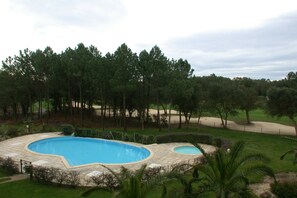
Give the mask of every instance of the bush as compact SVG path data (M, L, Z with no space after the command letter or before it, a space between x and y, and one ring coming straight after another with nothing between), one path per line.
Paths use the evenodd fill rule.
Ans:
M44 183L52 183L55 178L55 173L58 171L54 168L50 168L39 166L34 166L33 168L32 166L33 180L34 178L37 182Z
M8 137L15 137L19 135L20 131L20 130L15 127L6 125L2 125L1 127L0 125L0 136L2 136L4 140L5 139Z
M169 134L156 136L156 142L158 143L162 143L179 142L190 142L192 141L198 143L208 144L212 144L212 137L208 135L197 134L189 133L178 133L173 134Z
M274 184L271 184L271 188L273 193L279 198L296 198L297 196L297 183L278 183Z
M75 132L75 128L71 125L63 125L62 128L62 133L65 135L70 135L74 133Z
M80 185L80 181L79 172L75 171L69 171L67 174L67 176L65 180L66 184L67 185L71 187L76 187Z
M60 169L56 169L55 174L54 182L55 181L60 187L63 183L64 185L67 179L67 172L64 171Z
M92 176L91 179L91 180L96 186L106 188L110 190L115 189L118 185L118 183L115 177L111 174L106 173L102 173L102 174L96 176Z
M50 167L34 166L32 169L33 175L33 179L40 183L52 183L60 185L67 185L71 187L75 187L80 185L80 180L79 173L76 171L65 171L61 169L52 167Z
M10 137L14 137L18 136L20 131L16 128L14 127L9 127L6 132L6 135Z
M215 138L214 140L214 144L215 146L223 149L224 150L226 150L232 146L232 142L230 140L219 138Z
M9 157L7 158L0 158L0 168L10 175L16 174L19 173L19 169L17 164Z

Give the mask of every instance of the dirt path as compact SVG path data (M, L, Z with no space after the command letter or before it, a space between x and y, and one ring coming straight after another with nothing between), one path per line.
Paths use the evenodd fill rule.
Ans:
M262 133L270 134L287 135L294 136L296 135L294 127L276 123L269 122L253 121L252 124L248 125L242 125L238 124L233 121L228 121L228 128L234 130L251 132ZM207 126L216 127L220 128L221 126L221 121L219 118L213 117L201 117L200 122L200 124ZM179 122L179 118L178 114L179 112L175 110L171 110L171 123L174 124L178 124ZM157 110L155 109L150 109L149 113L151 114L149 115L157 115ZM191 118L190 123L195 124L195 122L198 126L198 118ZM96 108L96 112L99 116L100 114L100 106L95 106ZM160 114L164 114L164 110L160 108ZM184 116L182 116L182 117L182 121L184 124L185 120ZM137 116L135 111L132 116ZM169 110L167 110L167 113L169 113ZM167 116L167 120L168 122L168 118Z
M29 177L29 175L27 174L16 174L18 175L13 175L8 177L4 177L0 178L1 179L7 179L5 178L9 179L2 182L0 182L0 184L10 182L22 180L30 178Z

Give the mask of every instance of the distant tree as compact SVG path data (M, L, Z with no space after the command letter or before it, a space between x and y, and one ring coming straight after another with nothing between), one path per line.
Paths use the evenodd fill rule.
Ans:
M149 120L149 110L151 99L152 85L153 69L151 65L152 63L150 54L145 50L144 50L142 51L141 51L138 57L139 57L138 70L140 76L139 82L141 87L140 88L141 99L138 101L140 102L139 107L140 112L139 112L142 125L142 129L144 129L144 122L148 122Z
M153 89L152 91L154 94L156 100L155 101L157 105L157 123L159 130L161 130L160 117L160 105L162 101L162 91L167 87L169 80L169 62L167 58L158 46L154 46L149 53L151 70L153 71L151 77L151 84Z
M116 66L115 74L111 80L111 83L113 86L114 91L119 92L122 96L122 111L121 111L124 128L124 132L125 131L127 130L126 115L126 111L127 109L126 104L127 92L135 89L135 83L137 79L136 66L137 68L137 61L138 59L136 54L132 52L132 50L125 44L123 44L115 51L114 56L114 63Z
M181 128L181 114L183 113L185 117L186 123L189 123L190 119L192 115L195 111L197 107L197 105L196 94L192 77L193 71L193 70L187 60L179 59L180 60L176 61L172 64L171 81L170 85L171 89L171 95L173 102L178 108L180 113L179 114L180 120L179 124L179 128Z
M208 90L207 103L209 109L215 111L219 116L221 120L221 123L223 128L227 128L228 126L228 119L229 115L235 115L237 114L237 110L239 107L239 103L238 98L240 98L240 93L238 88L231 79L222 77L210 76L206 78L208 81L207 85L206 85Z
M276 87L273 87L269 89L267 94L268 98L267 105L267 112L272 116L280 117L285 116L286 116L293 122L295 129L296 137L297 135L297 124L296 120L297 112L297 91L296 89L284 87L280 88Z
M238 87L240 92L241 92L240 97L239 99L238 97L239 104L239 108L244 111L245 111L246 116L246 120L247 124L251 124L250 115L250 111L256 108L256 104L258 97L257 92L255 87L255 83L252 79L246 78L236 78L235 81Z
M292 71L288 73L287 76L287 80L297 80L297 72L292 72Z

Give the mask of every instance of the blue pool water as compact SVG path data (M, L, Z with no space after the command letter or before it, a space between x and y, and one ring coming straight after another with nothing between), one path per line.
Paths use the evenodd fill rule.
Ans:
M93 163L118 164L134 162L142 160L148 157L150 153L147 149L126 144L112 141L97 139L88 138L72 137L59 137L55 138L51 138L40 140L32 143L27 147L32 151L44 154L52 154L62 156L67 160L69 165L75 166Z
M185 154L201 154L201 151L197 148L193 146L182 146L174 148L174 151L178 153Z

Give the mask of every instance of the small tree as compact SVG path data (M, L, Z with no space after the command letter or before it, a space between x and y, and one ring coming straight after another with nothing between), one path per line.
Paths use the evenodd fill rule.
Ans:
M295 132L297 136L297 122L295 118L296 118L297 114L297 90L292 88L283 87L281 88L273 87L268 90L267 112L272 116L282 117L283 116L287 116L293 123L295 128Z

